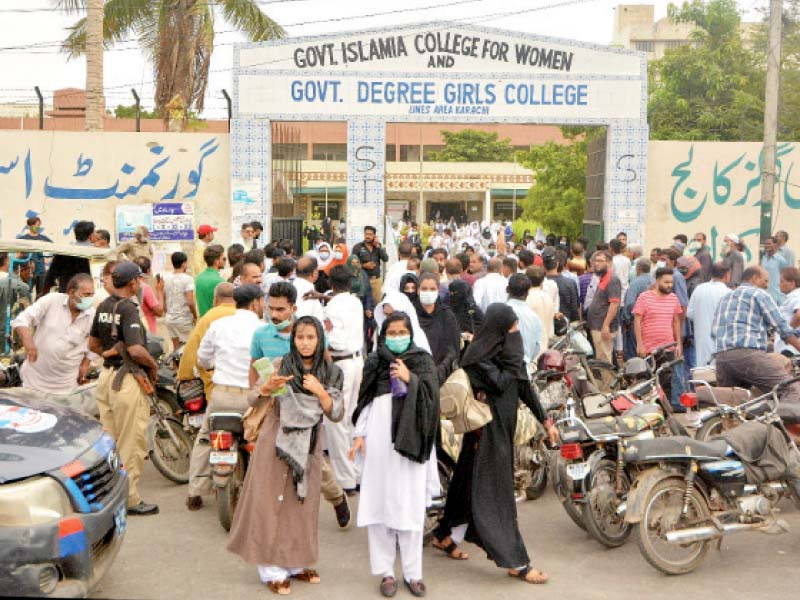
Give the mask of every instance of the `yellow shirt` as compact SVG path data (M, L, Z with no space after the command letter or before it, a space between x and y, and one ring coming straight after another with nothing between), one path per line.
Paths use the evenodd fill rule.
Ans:
M204 242L200 240L196 240L194 246L191 262L192 274L195 276L206 270L207 266L204 257L204 252L208 245Z
M179 381L185 381L195 378L194 370L195 366L205 387L206 397L210 398L212 372L203 369L197 366L197 352L203 338L212 323L221 318L232 315L237 311L234 303L225 303L212 308L196 323L184 347L177 374Z

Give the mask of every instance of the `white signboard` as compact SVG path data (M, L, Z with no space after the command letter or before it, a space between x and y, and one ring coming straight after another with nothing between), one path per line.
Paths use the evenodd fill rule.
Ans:
M286 115L300 115L323 112L332 117L363 116L399 117L405 115L440 117L449 120L478 117L550 119L569 118L638 118L640 107L640 81L602 81L558 79L499 79L466 81L461 79L437 80L420 77L389 78L383 77L349 77L327 78L314 77L242 75L240 79L240 90L247 90L239 97L239 109L242 114L278 113Z
M478 73L510 73L527 76L558 73L576 76L606 74L641 77L641 54L623 50L537 36L535 40L522 34L488 28L464 26L453 23L430 23L396 28L390 31L377 30L333 36L302 38L288 38L264 45L242 46L239 51L239 69L265 71L318 71L359 73L372 72L419 73L423 72Z

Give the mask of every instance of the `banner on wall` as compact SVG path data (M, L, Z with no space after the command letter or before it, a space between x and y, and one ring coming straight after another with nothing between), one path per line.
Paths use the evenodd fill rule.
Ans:
M171 242L190 241L194 239L194 205L189 202L182 203L167 203L127 205L117 205L116 210L117 238L119 243L133 238L136 227L141 226L146 226L150 232L150 240L156 242Z

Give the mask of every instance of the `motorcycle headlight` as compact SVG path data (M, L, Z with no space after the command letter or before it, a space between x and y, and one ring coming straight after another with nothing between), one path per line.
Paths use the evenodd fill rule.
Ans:
M67 494L57 481L49 477L41 476L14 483L0 485L0 526L16 527L37 525L47 523L72 513L72 508Z

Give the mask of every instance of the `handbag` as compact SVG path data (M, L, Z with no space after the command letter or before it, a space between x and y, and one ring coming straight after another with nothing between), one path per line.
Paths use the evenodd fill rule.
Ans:
M518 405L516 426L514 438L514 446L521 446L526 444L535 437L540 429L540 424L532 412L527 406L520 402Z
M274 400L271 397L255 406L249 407L243 415L243 436L245 440L251 443L256 443L265 418L272 409Z
M443 416L452 422L455 433L464 433L476 430L484 426L492 420L491 408L488 404L477 400L471 386L468 376L464 369L458 368L450 375L441 388L440 393L440 408Z

